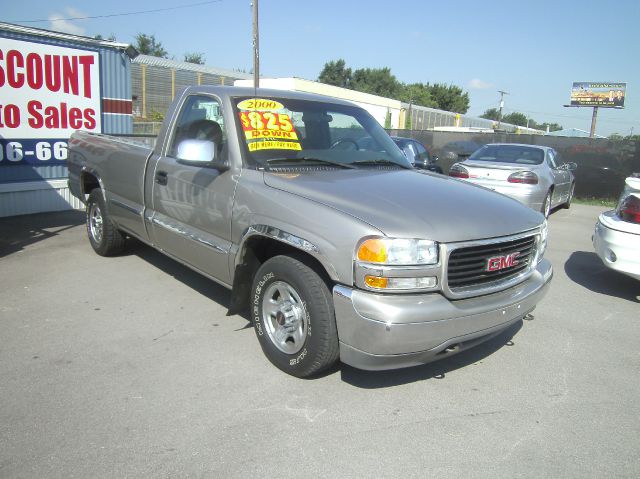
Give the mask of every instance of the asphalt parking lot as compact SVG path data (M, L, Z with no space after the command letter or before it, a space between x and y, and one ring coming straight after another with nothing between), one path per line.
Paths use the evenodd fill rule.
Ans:
M391 372L365 372L343 366L317 379L302 380L287 376L267 362L245 317L226 315L229 292L147 247L135 244L123 257L103 258L93 253L85 236L82 212L34 215L0 220L0 478L177 477L444 477L640 477L640 420L640 282L605 269L593 252L590 235L601 208L574 204L570 210L558 210L550 216L550 246L547 254L556 269L552 288L532 318L475 349L430 365Z

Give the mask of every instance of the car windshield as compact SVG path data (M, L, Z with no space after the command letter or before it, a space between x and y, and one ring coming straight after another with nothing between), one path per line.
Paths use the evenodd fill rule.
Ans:
M239 126L243 131L245 139L245 153L250 165L258 167L270 167L294 164L355 165L359 167L382 165L394 165L405 168L411 168L408 160L376 120L362 108L316 101L262 96L258 98L251 97L235 98L233 102Z
M542 149L516 145L486 145L473 153L469 158L470 161L483 161L497 163L509 163L535 165L543 163L544 157L544 152Z

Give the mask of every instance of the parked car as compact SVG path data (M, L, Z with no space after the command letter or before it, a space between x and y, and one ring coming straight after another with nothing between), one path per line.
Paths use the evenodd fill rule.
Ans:
M426 147L420 142L414 139L401 137L396 137L392 136L393 141L398 145L405 155L415 168L424 169L438 173L443 175L443 170L440 166L436 164L438 157L430 155L430 154Z
M456 163L450 168L449 175L483 186L513 198L530 207L542 212L547 218L551 209L561 205L569 209L574 194L575 180L572 172L578 166L574 163L562 163L560 156L553 148L543 146L520 144L489 144L480 148L465 161Z
M592 239L596 253L607 267L640 280L640 174L636 173L625 180L625 187L615 210L604 212L599 216Z

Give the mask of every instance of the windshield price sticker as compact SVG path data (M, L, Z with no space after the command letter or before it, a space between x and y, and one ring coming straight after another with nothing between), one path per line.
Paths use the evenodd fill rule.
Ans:
M275 149L298 150L303 150L300 144L296 142L280 141L263 141L261 142L253 142L248 144L249 151L253 152L258 150Z
M253 98L242 101L237 105L238 109L242 110L255 111L276 111L284 109L284 105L277 101L268 99L263 99Z
M275 100L256 98L242 100L237 105L243 131L250 151L273 149L302 150L297 133L294 128L291 119L283 104Z
M294 130L289 115L285 113L280 113L253 111L246 112L239 112L242 125L247 140L259 138L278 138L294 140L298 140L298 136Z

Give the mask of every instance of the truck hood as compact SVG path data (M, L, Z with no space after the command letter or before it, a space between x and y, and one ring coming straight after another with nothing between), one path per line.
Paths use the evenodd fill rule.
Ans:
M382 231L386 236L430 239L442 242L449 242L489 238L514 234L537 227L543 222L543 216L512 199L481 187L449 177L410 170L374 170L356 169L309 172L297 172L290 170L286 173L264 172L264 183L273 188L293 194L330 207L359 219Z

